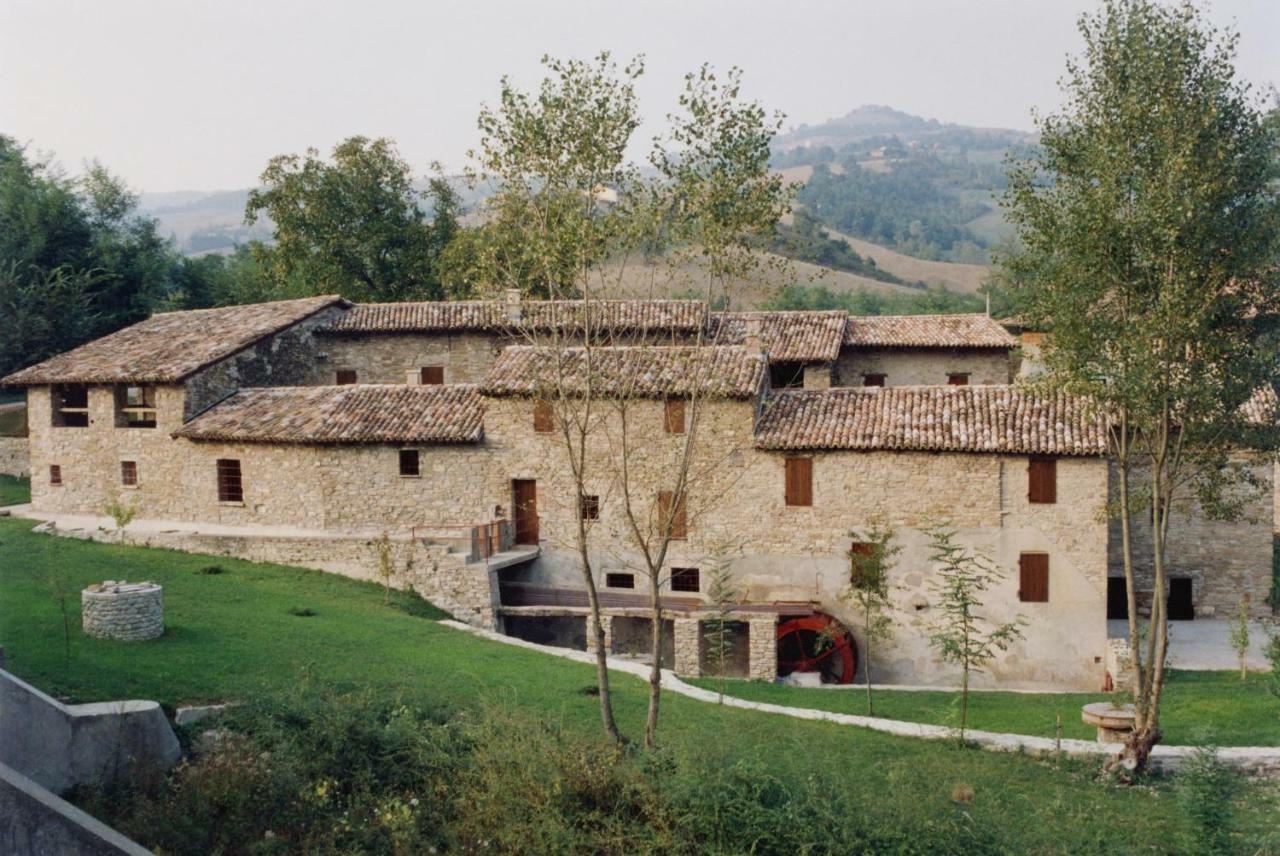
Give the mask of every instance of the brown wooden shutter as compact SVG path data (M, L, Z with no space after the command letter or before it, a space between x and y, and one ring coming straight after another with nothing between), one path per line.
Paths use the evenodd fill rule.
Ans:
M669 434L685 434L685 401L681 399L667 399L665 403L664 418L664 430Z
M336 371L336 385L347 385L356 384L358 381L357 371L349 369L340 369Z
M785 461L785 488L786 506L812 506L812 458L804 457L788 457Z
M1044 553L1021 553L1019 559L1020 580L1019 599L1023 602L1049 602L1049 555Z
M1028 499L1030 503L1039 504L1051 504L1056 503L1056 459L1048 457L1031 457L1028 464Z
M670 539L675 540L685 540L687 536L687 520L684 496L672 512L673 492L669 491L660 491L658 495L658 513L660 526L670 518Z
M421 368L420 379L422 385L440 385L444 384L444 366L427 366Z
M540 433L551 433L554 429L554 422L551 404L548 400L539 399L534 401L533 420L533 424L535 432Z
M49 481L50 485L63 485L61 466L55 464L49 466Z

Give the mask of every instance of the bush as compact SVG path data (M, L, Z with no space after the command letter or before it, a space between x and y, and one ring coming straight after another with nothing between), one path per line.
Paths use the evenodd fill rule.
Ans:
M1189 759L1180 777L1179 795L1184 811L1191 822L1192 832L1187 852L1206 854L1222 854L1231 852L1230 834L1233 823L1232 801L1240 786L1239 773L1220 760L1215 747L1203 746Z

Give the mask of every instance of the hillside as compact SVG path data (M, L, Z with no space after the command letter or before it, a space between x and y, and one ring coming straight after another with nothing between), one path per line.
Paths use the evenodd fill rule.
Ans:
M962 138L975 147L988 148L1033 143L1035 134L1011 129L968 126L924 118L879 105L863 105L840 117L812 126L803 124L774 139L774 149L779 152L788 152L797 148L840 147L878 137L897 137L904 142L953 144Z

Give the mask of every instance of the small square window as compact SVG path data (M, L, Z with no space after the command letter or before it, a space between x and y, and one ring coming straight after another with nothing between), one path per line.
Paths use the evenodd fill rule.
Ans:
M699 593L700 587L699 570L695 568L672 568L671 575L671 591Z
M863 387L885 387L886 375L883 373L868 373L863 375Z
M580 511L582 519L587 520L594 520L598 519L599 513L599 497L596 495L582 495L580 498Z
M422 385L444 385L444 366L427 366L420 369L420 381Z
M350 369L337 369L335 375L335 383L338 385L350 385L357 384L358 380L358 374L356 370Z
M138 484L138 478L137 463L134 461L120 461L121 473L121 484L126 487L136 487Z
M403 449L399 451L399 473L401 477L418 477L420 474L420 467L419 450L415 449Z
M949 373L947 383L950 385L962 386L969 385L970 373Z
M634 574L628 573L608 573L606 576L606 586L610 588L627 589L635 589L635 581Z
M219 502L238 503L243 502L243 488L240 461L236 459L217 459L216 466L218 497Z
M55 486L60 486L63 484L61 468L60 465L50 465L49 470L49 484Z

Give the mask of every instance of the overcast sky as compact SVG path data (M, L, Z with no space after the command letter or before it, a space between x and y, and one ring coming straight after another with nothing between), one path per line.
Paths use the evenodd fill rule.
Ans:
M863 104L883 104L942 121L1031 129L1030 109L1055 107L1065 55L1080 48L1074 19L1094 4L1080 0L772 0L630 0L539 0L535 2L392 0L287 0L86 0L0 0L0 131L58 156L70 169L95 156L139 190L222 189L252 186L269 156L314 146L325 150L348 135L391 136L419 173L435 158L457 170L474 140L478 104L495 99L502 73L530 86L538 81L541 54L587 57L605 48L624 58L643 51L649 69L640 91L650 133L673 105L683 74L703 62L744 68L750 95L787 114L789 125L820 122ZM1212 19L1241 31L1238 68L1242 76L1262 86L1280 83L1280 0L1218 0L1209 7Z

